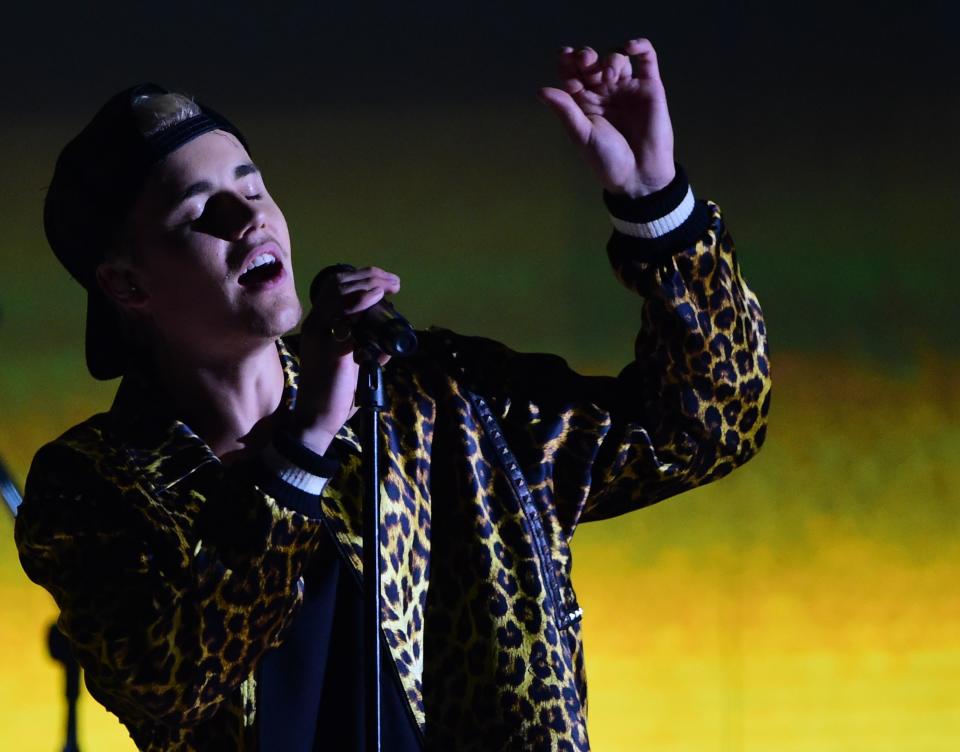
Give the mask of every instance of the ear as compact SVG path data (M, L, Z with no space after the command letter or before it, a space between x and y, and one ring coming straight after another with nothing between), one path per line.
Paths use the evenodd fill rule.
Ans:
M136 311L143 311L147 304L149 297L138 280L138 276L132 268L120 262L103 262L96 268L96 280L103 293L110 299L122 307Z

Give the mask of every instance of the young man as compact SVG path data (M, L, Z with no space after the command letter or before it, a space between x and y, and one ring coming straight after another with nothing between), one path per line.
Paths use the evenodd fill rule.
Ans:
M400 287L398 277L374 267L330 276L298 338L282 337L299 322L286 221L266 190L237 129L217 114L151 85L116 95L60 156L45 207L45 226L54 252L88 291L87 360L94 377L123 377L114 405L41 449L33 462L16 532L23 567L58 601L61 628L76 648L91 694L119 716L141 749L353 749L362 744L362 677L358 637L361 566L361 457L351 422L357 372L349 326L357 315ZM726 474L760 449L769 399L767 351L760 308L742 278L718 208L694 198L674 160L672 131L654 49L641 38L601 60L590 48L561 52L562 88L543 89L540 98L557 113L599 178L615 228L607 249L618 279L645 298L635 360L616 378L582 377L553 356L516 354L498 343L437 330L422 333L420 354L385 368L389 397L382 519L384 740L390 750L588 749L579 608L570 581L570 538L577 524L634 510Z

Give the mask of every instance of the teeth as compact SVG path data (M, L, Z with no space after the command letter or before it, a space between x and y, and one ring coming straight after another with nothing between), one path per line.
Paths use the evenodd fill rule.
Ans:
M243 271L244 274L258 267L268 264L276 263L277 261L273 255L269 253L263 253L254 258L247 267Z

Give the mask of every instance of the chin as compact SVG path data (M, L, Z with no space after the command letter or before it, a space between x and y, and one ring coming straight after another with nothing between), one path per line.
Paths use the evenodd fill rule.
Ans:
M249 321L253 334L274 339L291 331L298 325L302 315L302 306L294 294L274 300L268 310L256 312Z

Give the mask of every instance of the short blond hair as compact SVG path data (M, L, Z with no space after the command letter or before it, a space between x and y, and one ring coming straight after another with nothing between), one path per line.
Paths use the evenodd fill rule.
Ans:
M181 93L171 92L161 93L142 94L135 97L131 105L137 124L143 135L149 137L183 121L202 114L200 106L191 98Z

